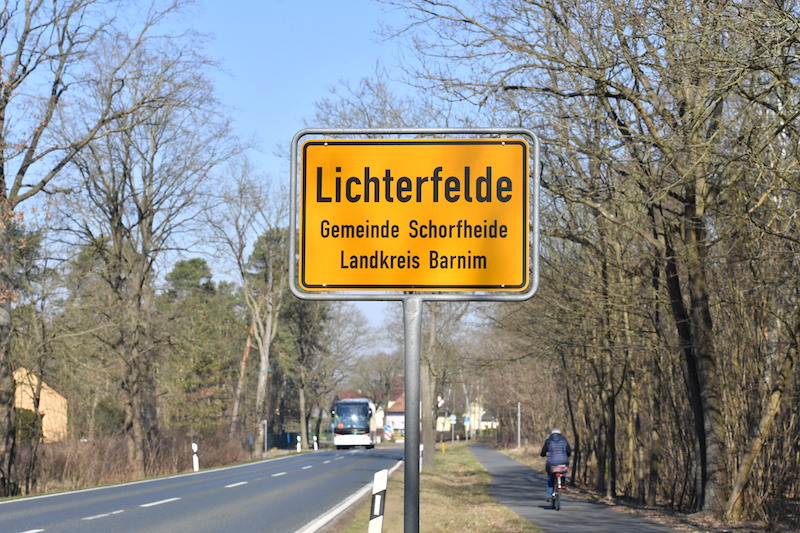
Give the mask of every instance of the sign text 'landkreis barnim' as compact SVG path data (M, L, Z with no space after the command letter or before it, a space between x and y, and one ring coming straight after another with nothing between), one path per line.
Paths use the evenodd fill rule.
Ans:
M443 290L524 291L529 283L529 204L528 143L521 139L482 138L478 139L372 140L310 140L302 146L300 233L300 285L307 290Z

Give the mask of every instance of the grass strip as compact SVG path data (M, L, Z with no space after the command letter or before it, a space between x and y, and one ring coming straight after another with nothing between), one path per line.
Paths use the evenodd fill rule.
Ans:
M501 505L486 493L491 477L475 458L465 443L446 444L445 453L438 449L435 456L435 466L431 469L424 469L420 476L420 532L488 532L521 533L537 532L541 530L509 509ZM389 480L382 533L404 533L404 474L402 466ZM335 523L325 529L325 533L364 533L368 529L371 498L368 497Z

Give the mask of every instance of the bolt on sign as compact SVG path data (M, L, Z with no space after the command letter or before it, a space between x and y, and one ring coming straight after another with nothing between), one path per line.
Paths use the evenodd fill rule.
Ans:
M529 144L521 138L448 139L317 139L304 142L301 149L300 187L299 284L306 291L345 290L424 291L525 291L530 283Z

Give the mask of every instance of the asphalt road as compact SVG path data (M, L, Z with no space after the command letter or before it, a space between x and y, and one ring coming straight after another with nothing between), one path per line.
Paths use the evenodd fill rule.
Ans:
M314 531L314 519L324 516L351 496L371 486L375 472L396 466L403 456L403 446L363 450L321 451L243 465L101 488L0 502L0 533L103 533L164 532L168 533L275 532Z
M471 451L492 476L492 482L488 493L501 503L546 532L569 533L675 533L675 530L662 525L640 519L634 516L620 513L611 508L588 502L573 499L566 495L562 495L560 511L553 510L545 500L546 492L546 476L484 445L471 445Z

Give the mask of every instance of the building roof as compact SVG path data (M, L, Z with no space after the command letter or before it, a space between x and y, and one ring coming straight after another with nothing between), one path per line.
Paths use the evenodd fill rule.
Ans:
M405 413L405 398L404 394L401 394L396 401L392 403L390 407L385 411L388 413Z

